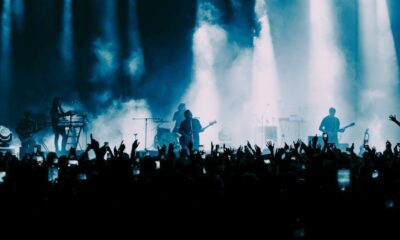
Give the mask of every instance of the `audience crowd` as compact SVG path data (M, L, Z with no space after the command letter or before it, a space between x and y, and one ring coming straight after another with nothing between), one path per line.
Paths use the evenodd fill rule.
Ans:
M270 142L264 147L247 144L236 149L211 144L211 152L191 148L176 152L174 145L164 146L154 155L137 151L139 144L137 140L133 142L131 153L126 153L124 143L113 149L106 145L102 146L91 135L91 141L86 150L78 155L76 149L71 149L67 155L59 156L52 151L46 155L41 152L27 154L20 159L10 154L0 154L0 203L3 221L10 223L39 223L44 228L68 219L66 227L70 229L90 223L99 226L125 226L133 231L141 225L157 229L162 226L178 231L186 227L202 232L213 228L231 233L242 231L257 232L273 239L331 239L354 237L369 237L398 236L400 184L400 145L392 146L391 142L386 142L386 148L382 153L365 144L363 154L355 154L354 144L343 152L327 142L319 146L316 136L308 145L300 141L278 148Z

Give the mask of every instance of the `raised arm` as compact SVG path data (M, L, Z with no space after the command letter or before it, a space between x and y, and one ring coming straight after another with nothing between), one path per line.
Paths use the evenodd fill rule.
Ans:
M396 115L390 115L389 118L389 120L393 122L399 126L400 126L400 122L397 120Z

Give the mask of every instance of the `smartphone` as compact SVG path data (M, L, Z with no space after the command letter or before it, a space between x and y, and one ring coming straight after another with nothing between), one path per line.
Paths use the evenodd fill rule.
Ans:
M48 181L50 182L54 182L58 179L59 173L59 169L56 167L50 167L48 170Z
M134 167L133 166L132 171L133 176L136 176L140 175L140 168L138 167Z
M78 160L69 160L68 163L68 167L74 166L78 166L79 164Z
M325 131L322 136L324 140L328 140L328 135Z
M160 161L158 160L154 162L156 163L156 168L157 170L160 169Z
M263 161L265 162L264 163L268 165L269 164L272 162L268 159L267 159Z
M86 180L87 180L87 175L85 173L81 173L78 175L78 179L83 181Z
M42 156L38 155L40 156L36 156L36 160L38 165L41 166L43 165L43 161L44 161Z
M90 149L88 152L88 158L89 160L93 160L96 159L96 155L93 149Z
M5 176L6 178L6 172L4 171L0 171L0 183L3 183L4 181Z
M379 177L379 171L378 170L374 170L372 173L372 178L375 179Z
M33 149L33 153L36 154L38 150L37 146L34 146Z
M218 149L218 153L223 154L224 152L224 148L220 147Z
M337 181L339 188L343 191L350 187L350 169L340 169L338 170L337 171Z
M366 129L365 133L364 134L364 145L367 145L369 142L369 129Z
M109 147L109 142L105 142L104 145L105 147Z

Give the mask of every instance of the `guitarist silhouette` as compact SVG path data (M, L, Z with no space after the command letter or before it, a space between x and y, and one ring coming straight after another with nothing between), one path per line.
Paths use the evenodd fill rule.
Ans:
M329 110L329 115L324 118L321 123L319 129L321 131L328 134L329 143L333 143L337 146L339 145L338 136L339 132L343 133L346 129L355 125L355 123L352 123L342 128L340 128L340 120L335 116L336 112L336 109L331 107Z
M204 129L201 125L200 121L197 119L193 118L192 114L190 110L186 110L184 113L185 118L186 119L181 122L179 129L179 133L181 134L179 141L182 148L187 148L190 141L191 142L193 143L193 149L198 149L200 143L199 134L199 133L204 131L207 128L215 124L216 122L217 121L212 122L207 126Z

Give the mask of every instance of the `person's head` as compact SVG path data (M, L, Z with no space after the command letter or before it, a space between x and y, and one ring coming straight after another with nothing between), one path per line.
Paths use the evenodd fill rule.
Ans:
M179 104L178 109L180 111L185 111L186 108L184 103L180 103L182 104Z
M53 106L59 106L60 104L60 99L57 97L53 99Z
M186 110L184 113L185 119L192 119L192 114L190 110Z
M333 115L334 117L336 113L336 109L332 107L329 109L329 115L333 117Z

